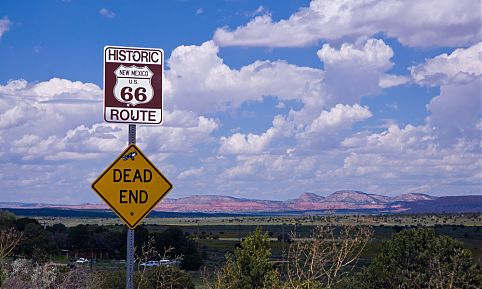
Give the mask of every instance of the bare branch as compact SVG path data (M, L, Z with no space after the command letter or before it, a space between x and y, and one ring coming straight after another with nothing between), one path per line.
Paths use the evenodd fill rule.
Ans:
M0 231L0 260L2 260L11 253L12 250L18 245L21 240L22 236L22 233L18 232L13 228L8 229Z
M304 238L295 239L290 246L288 253L288 283L293 287L300 282L310 284L318 283L323 285L328 288L333 288L335 284L339 282L343 276L349 273L354 267L359 256L372 236L373 232L371 228L358 226L345 225L340 227L328 226L319 226L315 227L310 238Z

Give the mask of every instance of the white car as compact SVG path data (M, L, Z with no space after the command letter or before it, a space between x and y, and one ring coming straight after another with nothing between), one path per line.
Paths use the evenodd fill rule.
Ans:
M175 260L161 259L159 262L160 265L169 266L174 266L179 267L181 262L181 261L177 259Z
M160 261L148 260L150 261L140 263L139 265L142 267L156 267L160 265L159 262Z
M160 265L172 265L173 263L173 261L165 259L161 259L159 262Z
M81 264L88 263L89 261L89 259L85 258L80 258L74 262Z

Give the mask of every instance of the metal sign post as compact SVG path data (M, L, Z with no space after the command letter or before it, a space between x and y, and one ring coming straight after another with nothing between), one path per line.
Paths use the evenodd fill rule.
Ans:
M134 229L127 228L127 250L126 255L127 253L126 260L126 289L133 289L134 257ZM129 145L136 144L136 124L129 124L128 139Z
M126 289L133 289L133 284L134 262L134 229L127 228L127 251L126 272Z

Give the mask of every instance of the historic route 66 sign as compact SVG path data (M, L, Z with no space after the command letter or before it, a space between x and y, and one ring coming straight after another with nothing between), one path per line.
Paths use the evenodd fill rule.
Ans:
M158 124L162 123L162 85L163 63L163 51L160 49L106 46L104 49L104 118L106 122L125 123Z
M154 93L151 83L151 79L153 75L152 71L147 66L139 67L133 65L128 67L121 65L115 70L116 80L116 84L114 87L114 97L120 102L125 103L128 105L136 106L138 104L148 103L152 100Z

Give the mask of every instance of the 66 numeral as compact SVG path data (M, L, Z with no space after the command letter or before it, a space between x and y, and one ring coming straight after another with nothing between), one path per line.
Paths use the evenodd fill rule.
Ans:
M146 100L147 99L147 95L145 94L146 90L144 87L138 87L132 94L133 88L129 86L126 86L121 89L121 98L125 101L131 101L134 97L138 102L142 102Z

